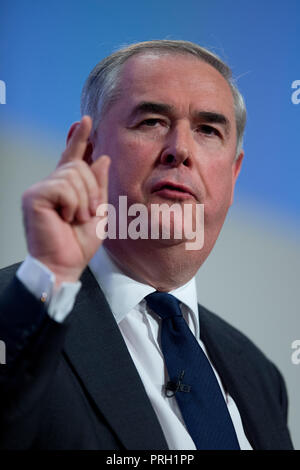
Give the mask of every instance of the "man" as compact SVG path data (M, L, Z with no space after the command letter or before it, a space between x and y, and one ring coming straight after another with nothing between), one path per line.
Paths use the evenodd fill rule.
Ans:
M216 316L197 304L194 276L213 248L233 198L234 188L243 160L242 139L245 122L245 110L242 97L231 80L229 68L210 52L194 44L182 41L152 41L133 45L113 54L97 65L86 82L82 97L82 120L71 127L66 148L56 169L49 177L27 190L23 197L24 218L29 255L22 265L7 268L1 272L1 337L7 343L7 365L1 369L2 448L71 449L291 449L292 445L287 428L287 397L282 377L274 365L243 335ZM106 203L119 207L119 196L126 196L128 207L139 204L146 208L151 226L151 212L155 204L191 208L193 227L196 223L199 204L204 204L204 244L196 250L186 250L187 235L176 239L174 230L187 226L186 218L170 216L171 234L168 238L116 236L103 241L96 234L100 218L97 208ZM116 221L118 235L124 214L120 213ZM165 227L161 216L159 222L160 235Z

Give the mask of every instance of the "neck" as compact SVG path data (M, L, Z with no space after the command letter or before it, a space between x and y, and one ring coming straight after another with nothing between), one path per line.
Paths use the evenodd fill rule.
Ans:
M194 276L205 259L203 252L189 251L185 249L184 243L169 245L156 241L151 244L147 241L143 240L111 240L107 239L104 244L116 265L128 276L140 282L153 286L156 290L168 292L177 288L185 284Z

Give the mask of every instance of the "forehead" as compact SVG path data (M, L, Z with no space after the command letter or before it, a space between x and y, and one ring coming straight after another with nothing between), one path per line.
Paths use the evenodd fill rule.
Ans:
M234 118L234 103L230 87L224 77L213 67L195 57L181 54L165 54L161 56L147 53L134 56L127 60L122 69L119 83L120 93L120 99L124 105L134 105L141 100L163 102L174 106L179 109L192 108L198 108L223 112L227 114L229 118Z

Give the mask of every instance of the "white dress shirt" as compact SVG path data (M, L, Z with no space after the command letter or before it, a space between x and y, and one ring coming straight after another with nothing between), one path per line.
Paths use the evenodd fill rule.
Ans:
M124 339L130 354L140 376L147 394L159 421L170 450L196 450L195 445L185 426L175 397L168 398L165 394L164 388L168 378L160 345L160 330L161 318L149 309L144 297L156 290L152 287L136 281L122 273L102 246L88 264L104 293ZM36 297L46 296L49 315L57 321L62 321L72 309L74 304L76 295L82 283L63 283L58 291L54 290L55 278L53 273L41 263L29 255L17 272L17 276ZM181 302L182 313L188 325L198 341L200 346L207 356L206 348L200 339L200 330L195 279L193 278L187 284L170 292ZM218 374L212 365L215 374L219 384L234 426L241 450L250 450L251 446L246 438L238 409L232 397L225 392Z

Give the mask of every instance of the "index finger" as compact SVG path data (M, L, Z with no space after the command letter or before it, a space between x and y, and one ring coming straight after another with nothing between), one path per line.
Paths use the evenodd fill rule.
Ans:
M89 141L88 141L92 128L92 120L90 116L84 115L71 136L66 148L62 154L61 158L57 166L72 161L78 160L82 160L86 150Z

